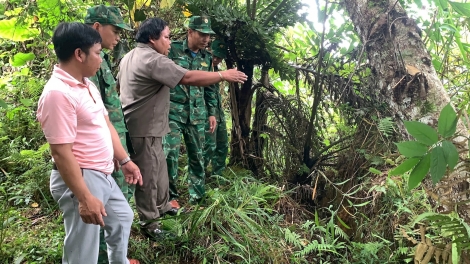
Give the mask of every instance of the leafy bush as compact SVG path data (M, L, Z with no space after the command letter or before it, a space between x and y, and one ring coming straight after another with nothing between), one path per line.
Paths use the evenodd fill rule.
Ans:
M466 174L459 175L459 162L461 158L453 140L459 136L457 129L459 117L449 102L440 112L437 130L425 124L415 121L404 121L408 133L416 139L415 141L405 141L397 143L398 149L406 159L397 167L391 171L389 175L407 175L409 171L408 182L408 189L411 190L419 187L422 182L423 188L433 199L437 198L437 214L434 210L422 213L414 219L410 229L416 225L420 225L421 239L419 243L407 234L415 235L416 231L403 231L403 236L417 245L414 254L414 260L426 262L434 258L437 262L441 257L445 262L447 257L451 258L453 263L458 263L463 253L470 248L470 228L466 220L468 208L468 200L461 200L455 199L460 195L458 191L446 193L433 193L432 188L439 184L438 188L449 186L468 185L468 178ZM426 182L426 177L429 173L433 186Z
M36 111L38 99L44 85L44 81L33 78L28 79L23 76L14 76L10 84L0 91L3 98L7 98L7 106L0 109L0 185L4 186L15 205L19 205L23 203L27 205L32 201L39 202L44 201L48 203L51 195L45 195L48 191L49 176L50 170L50 157L49 146L46 142L40 126L36 119Z

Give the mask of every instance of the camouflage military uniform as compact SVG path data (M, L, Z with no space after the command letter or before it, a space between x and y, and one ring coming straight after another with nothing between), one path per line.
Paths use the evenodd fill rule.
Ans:
M209 132L209 123L206 123L206 127L204 151L204 163L206 170L210 162L212 166L212 175L221 175L226 166L226 159L228 152L228 139L225 115L223 110L219 84L215 84L216 87L214 95L217 102L215 110L215 115L217 123L216 130L212 133ZM224 43L218 40L214 40L211 45L212 55L224 59L226 58L226 48ZM214 67L214 71L218 71L217 67Z
M208 116L213 116L215 113L216 102L214 92L215 86L205 87L201 87L185 85L178 85L170 91L170 104L169 119L170 133L165 136L163 144L167 162L169 182L170 200L178 198L176 183L178 175L178 162L181 140L181 134L183 135L188 155L188 176L190 199L191 203L198 202L205 194L205 176L204 169L203 148L205 133L204 129L205 125L208 121ZM201 50L193 57L188 47L187 40L180 42L172 42L170 52L168 56L171 59L177 64L189 70L199 70L210 71L212 63L212 55L205 50ZM208 19L205 19L207 25ZM208 27L210 30L210 22Z
M98 87L105 107L108 112L108 116L119 136L122 145L127 153L126 134L127 131L118 94L116 88L116 82L111 70L111 63L108 54L101 51L100 55L102 59L100 67L95 76L88 78ZM87 10L87 15L85 18L85 23L92 24L95 22L99 22L103 24L112 24L124 29L131 30L123 21L118 8L114 7L107 7L100 5L91 8ZM125 180L124 173L120 170L111 174L123 193L128 202L132 197L135 189L135 185L129 185ZM107 246L104 237L104 231L101 227L100 232L100 247L98 263L109 263L107 253Z
M226 160L228 153L228 136L227 131L226 120L223 109L221 104L222 100L221 95L219 91L219 85L217 84L216 94L217 106L215 115L217 122L216 130L212 133L209 132L209 123L206 124L205 142L204 149L204 165L206 169L210 163L212 166L212 175L222 175L222 173L226 167Z
M120 138L122 145L127 153L126 134L127 130L125 124L120 102L116 89L116 83L111 71L111 66L108 55L102 51L100 54L102 61L99 71L92 77L90 79L99 89L104 104L108 112L109 119L115 128ZM130 185L126 182L123 174L121 170L120 170L111 174L123 193L128 202L132 197L135 189L135 185ZM103 229L100 229L100 251L98 263L108 263L107 256L107 246L104 237Z
M108 55L102 51L100 55L103 60L99 69L95 76L91 77L90 79L99 89L104 104L108 112L108 115L111 122L119 135L122 145L127 153L126 134L127 130L125 124L120 102L116 89L116 83L111 71L111 66ZM125 181L124 176L121 170L112 173L112 177L113 177L128 201L132 198L135 189L135 185L130 185Z

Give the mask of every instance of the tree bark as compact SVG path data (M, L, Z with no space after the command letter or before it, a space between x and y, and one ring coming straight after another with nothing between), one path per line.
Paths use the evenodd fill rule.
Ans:
M258 88L256 92L256 97L255 110L251 136L252 137L253 153L254 157L259 158L255 169L254 174L257 175L259 174L259 169L263 170L263 151L265 147L266 140L260 135L267 132L267 124L268 114L267 114L269 106L267 101L265 98L272 95L271 93L260 91Z
M421 38L421 31L414 20L408 16L397 0L380 1L354 0L345 0L344 3L357 32L365 48L370 66L375 82L376 91L389 106L397 121L400 131L404 137L410 139L405 130L402 121L407 120L417 120L437 128L437 121L441 110L450 100L432 64L432 60ZM446 176L432 191L433 195L429 195L434 201L439 198L441 206L444 200L453 203L465 200L465 195L461 195L462 187L455 186L455 182L448 182L450 177ZM458 148L466 153L466 140L460 136L456 141ZM463 136L468 134L464 126L460 121L457 129ZM442 209L442 211L453 210L450 203ZM431 189L430 184L425 184L425 186ZM461 207L458 212L463 212Z
M236 84L232 84L229 86L231 98L232 125L231 142L231 147L230 164L242 164L247 168L251 169L247 161L247 156L251 151L250 142L252 105L253 94L252 90L254 65L252 62L246 61L239 61L237 64L239 70L245 73L248 77L247 81L240 87ZM230 69L233 64L229 61L227 61L227 65Z
M365 48L373 74L376 78L377 89L383 96L397 117L404 120L415 120L419 119L434 126L437 125L437 118L440 110L450 101L446 91L443 87L431 62L431 58L427 51L421 38L421 31L417 26L414 20L408 17L405 11L396 0L382 1L345 0L346 7ZM423 105L424 100L435 105L436 111L427 111Z

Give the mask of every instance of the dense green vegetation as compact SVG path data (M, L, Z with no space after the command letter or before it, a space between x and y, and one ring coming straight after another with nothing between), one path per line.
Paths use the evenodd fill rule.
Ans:
M468 150L458 153L451 140L457 135L468 136L468 131L456 130L457 119L468 126L469 45L467 41L470 4L445 1L397 1L421 27L422 39L432 57L432 63L455 108L436 109L442 115L433 128L417 122L404 122L392 114L386 101L373 84L373 76L366 60L367 47L359 40L342 2L318 1L306 12L300 0L261 0L257 1L219 0L158 1L118 0L112 2L120 7L126 19L135 29L145 17L158 16L170 22L173 38L183 38L187 13L212 15L214 32L229 44L230 51L224 67L238 66L251 78L244 86L226 85L225 94L226 116L233 116L230 122L232 143L230 165L222 177L208 179L208 207L189 207L189 213L163 219L163 227L176 233L176 239L152 243L139 234L136 221L131 237L129 256L140 259L142 263L411 263L466 263L470 237L469 216L460 214L458 209L468 204L467 200L455 201L433 196L432 184L444 179L453 179L460 194L468 191L467 175L456 176L453 170L467 172ZM38 98L56 60L50 39L54 27L61 21L82 21L87 7L105 2L97 0L9 0L0 3L0 263L60 263L64 233L60 211L49 193L50 151L35 116ZM126 51L133 47L133 33L126 33L121 43L112 55L115 66ZM187 168L183 151L180 162L180 185L184 192ZM426 100L422 108L429 112L434 106ZM305 18L316 9L315 23Z

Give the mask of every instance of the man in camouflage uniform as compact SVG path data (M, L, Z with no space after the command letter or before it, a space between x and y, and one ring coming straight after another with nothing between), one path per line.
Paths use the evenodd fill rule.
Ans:
M184 85L178 85L170 91L170 105L169 120L170 132L164 139L164 148L167 162L169 182L170 202L173 208L180 208L176 199L179 197L176 186L178 174L178 160L181 142L181 135L183 135L188 155L188 173L189 191L190 197L189 202L194 204L200 201L205 194L205 175L204 170L203 147L205 135L205 126L209 115L210 128L213 132L216 126L215 111L217 102L214 93L215 86L203 87ZM214 34L211 28L209 17L194 16L190 18L187 37L184 41L172 42L170 52L168 57L180 66L189 70L196 70L211 71L212 67L212 55L205 49L210 41L210 34Z
M100 55L102 59L100 67L95 76L89 78L99 89L104 105L108 112L109 118L116 130L121 140L121 143L127 153L126 134L127 131L118 94L116 88L116 82L111 70L111 62L107 53L101 51ZM98 5L88 9L84 22L94 28L99 32L102 39L102 49L113 50L120 40L120 34L122 29L133 31L127 24L125 24L118 8L113 6ZM132 197L135 189L135 185L130 185L125 181L123 173L116 164L115 172L112 175L128 202ZM102 228L100 231L100 247L98 263L108 263L107 246L104 237L104 232Z
M212 166L212 175L221 175L226 166L226 159L228 152L228 139L225 115L222 106L222 96L221 98L219 83L213 85L216 87L214 95L217 102L215 110L215 116L217 123L216 130L212 133L210 133L210 124L206 123L206 128L204 152L204 163L206 170L210 162ZM214 40L211 45L211 51L213 58L212 63L214 71L218 71L218 65L222 60L226 58L226 44L219 40Z

